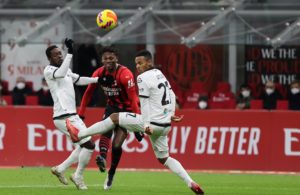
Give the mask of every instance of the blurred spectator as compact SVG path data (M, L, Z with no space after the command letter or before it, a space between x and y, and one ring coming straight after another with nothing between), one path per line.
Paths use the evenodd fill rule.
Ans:
M38 103L39 105L48 106L52 106L53 104L52 96L51 96L48 85L47 84L47 83L43 77L42 82L42 87L37 93L38 99Z
M298 80L296 80L292 82L290 86L290 90L288 94L288 105L290 110L300 110L300 81Z
M241 110L245 109L249 109L250 107L250 103L252 98L251 95L251 91L250 87L246 84L244 84L240 86L239 94L238 94L236 102L237 104L236 103L236 108Z
M231 87L229 83L227 82L218 82L217 86L216 91L212 92L211 96L211 100L209 104L211 109L228 109L235 108L235 96L231 91Z
M199 96L198 103L198 109L203 110L209 109L208 108L208 96L204 95L200 95L202 96Z
M282 99L282 96L276 88L274 83L271 81L267 81L265 85L265 90L263 94L261 95L260 99L264 100L263 101L263 108L266 109L270 110L272 109L276 109L277 100Z
M24 78L22 77L18 77L16 82L16 86L14 88L12 92L12 95L13 105L25 105L26 101L26 95L28 95L32 93L32 91L27 85L26 87L26 82Z

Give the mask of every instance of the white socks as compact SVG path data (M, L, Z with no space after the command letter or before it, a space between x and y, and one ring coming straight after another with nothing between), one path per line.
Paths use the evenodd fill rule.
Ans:
M181 164L180 162L173 158L169 157L168 158L165 163L164 165L167 167L173 172L177 175L182 179L183 179L185 183L186 183L189 187L192 181L193 181Z
M83 172L85 168L88 164L93 153L93 150L90 150L85 148L81 148L81 151L79 155L79 159L76 171L75 172L75 176L76 178L80 178L83 177Z
M109 117L104 120L96 123L91 126L88 128L82 131L79 131L78 136L80 139L85 138L85 137L97 134L103 134L113 129L115 126L113 122L110 117Z
M59 165L57 167L57 171L61 173L66 171L66 169L70 167L73 164L78 162L79 155L82 148L78 145L76 147L69 156L66 160Z

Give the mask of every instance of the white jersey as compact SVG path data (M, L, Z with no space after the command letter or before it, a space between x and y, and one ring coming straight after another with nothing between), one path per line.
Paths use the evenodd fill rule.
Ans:
M68 70L66 76L62 78L54 78L54 73L59 68L51 65L49 65L45 67L44 72L44 76L50 90L54 104L53 109L53 117L61 116L62 115L67 114L71 114L76 113L75 91L74 88L73 83L77 82L78 81L80 77L79 75L74 73L69 69Z
M137 77L137 81L139 90L139 95L141 106L141 114L143 118L145 126L152 122L156 123L163 124L171 123L171 117L175 112L175 95L171 88L171 87L168 81L161 71L157 69L150 69L141 74Z

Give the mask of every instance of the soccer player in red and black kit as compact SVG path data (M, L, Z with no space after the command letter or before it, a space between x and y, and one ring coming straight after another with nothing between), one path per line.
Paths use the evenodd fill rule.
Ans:
M105 119L113 113L127 111L135 113L139 113L138 99L133 74L128 68L122 65L118 64L118 54L114 47L105 47L102 51L102 59L101 59L103 66L99 68L93 73L92 77L99 77L99 83L107 98L107 103L103 119ZM127 130L117 127L114 131L115 135L112 144L112 151L111 166L103 186L105 190L109 190L111 188L114 175L122 154L122 144L127 136ZM105 172L107 152L110 144L110 139L112 135L112 131L111 131L101 136L99 144L100 154L96 159L97 164L101 172ZM83 118L86 107L90 101L93 93L97 86L97 84L90 84L84 93L78 114ZM139 142L143 139L143 134L138 132L134 134Z

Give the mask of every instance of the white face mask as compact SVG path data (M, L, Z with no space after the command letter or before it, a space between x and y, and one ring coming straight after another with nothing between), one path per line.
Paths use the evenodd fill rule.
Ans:
M298 88L291 88L291 92L292 94L296 94L300 92L300 89Z
M44 85L43 87L42 85L42 89L45 91L48 91L49 89L49 87Z
M25 87L25 83L21 82L18 82L20 83L16 83L18 84L16 85L18 89L24 89Z
M268 88L267 87L266 92L268 95L269 95L273 93L274 91L274 89Z
M249 90L245 90L241 92L242 96L245 97L249 97L250 95L250 91Z
M207 107L207 102L205 101L199 101L198 105L200 109L206 109Z

